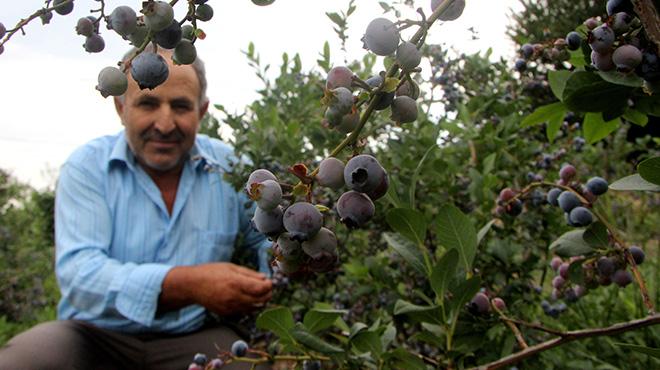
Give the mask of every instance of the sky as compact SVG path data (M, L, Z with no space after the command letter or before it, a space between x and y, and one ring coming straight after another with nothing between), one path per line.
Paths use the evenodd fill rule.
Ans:
M89 14L99 3L92 0L76 0L73 13L66 16L55 15L50 24L42 26L38 18L25 27L26 36L17 33L6 45L0 60L0 166L21 181L39 189L53 188L59 168L75 148L96 137L116 133L122 130L111 98L105 99L94 89L99 71L106 66L115 65L128 48L128 44L112 31L100 29L107 45L102 53L89 54L81 47L85 39L75 33L74 28L78 18ZM316 61L325 41L329 42L334 65L341 65L343 61L359 59L366 53L360 40L369 22L384 13L377 0L355 0L357 10L350 16L346 54L342 51L331 22L324 13L346 10L349 0L276 0L272 6L260 7L247 0L220 1L212 0L208 2L214 9L214 18L200 26L208 36L195 44L207 67L208 95L212 104L222 104L230 111L240 112L259 96L255 93L262 85L242 53L252 41L263 65L270 64L273 78L285 52L291 55L299 52L305 71L316 67ZM427 43L443 43L465 53L485 52L491 46L494 51L492 58L514 60L514 45L504 34L511 10L520 10L519 0L467 0L464 14L458 20L433 25L427 38ZM0 1L0 21L9 29L41 7L43 0ZM117 5L128 5L138 9L143 0L106 0L106 12L110 13ZM431 14L430 0L416 0L414 5ZM180 19L186 10L185 1L180 1L175 7L176 18ZM479 40L471 40L470 26L478 32ZM407 18L414 19L415 13L406 13ZM394 21L393 13L384 16Z

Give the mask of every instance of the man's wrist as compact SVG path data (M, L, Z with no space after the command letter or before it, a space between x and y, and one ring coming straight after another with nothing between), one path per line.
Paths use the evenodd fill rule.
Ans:
M158 311L169 311L197 303L197 297L196 292L199 281L196 277L196 270L195 266L176 266L171 269L165 277L163 281L159 298Z

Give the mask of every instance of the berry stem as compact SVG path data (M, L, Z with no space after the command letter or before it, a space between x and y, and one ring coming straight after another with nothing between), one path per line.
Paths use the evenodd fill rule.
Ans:
M46 3L46 7L38 10L27 18L25 19L21 19L13 29L7 30L7 33L3 40L0 40L0 46L2 46L9 41L14 34L20 30L24 36L26 34L23 28L33 20L48 12L72 2L74 0L67 0L55 6L49 6L50 1Z
M502 321L510 328L514 335L519 345L523 350L529 348L529 346L526 342L522 334L514 322L510 319L497 307L492 303L491 306L497 313Z

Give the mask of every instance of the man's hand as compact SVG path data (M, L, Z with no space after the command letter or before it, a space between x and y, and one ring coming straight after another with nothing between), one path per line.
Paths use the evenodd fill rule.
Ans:
M272 297L272 283L265 275L238 265L227 263L209 263L195 266L181 266L171 269L163 281L159 304L159 310L172 310L191 304L198 304L220 315L248 312L263 306Z

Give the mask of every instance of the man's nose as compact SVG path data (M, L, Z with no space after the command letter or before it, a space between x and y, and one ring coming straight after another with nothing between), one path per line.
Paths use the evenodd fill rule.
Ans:
M174 113L172 109L167 105L163 105L159 111L154 123L154 127L162 134L168 134L172 132L176 127L176 122Z

